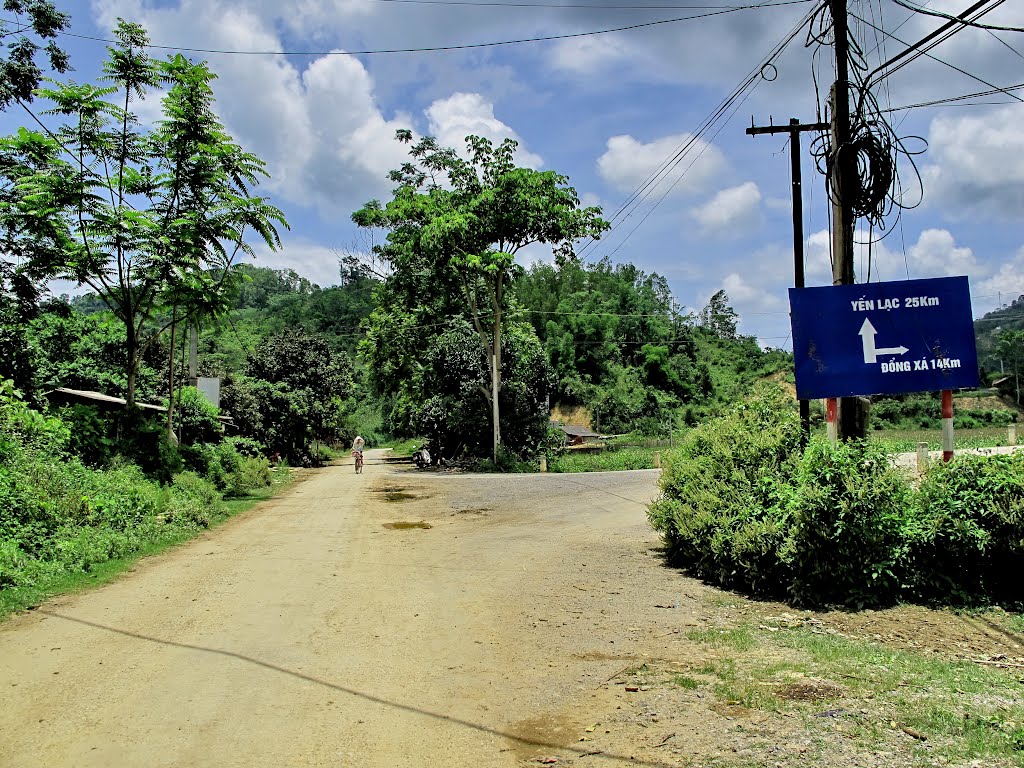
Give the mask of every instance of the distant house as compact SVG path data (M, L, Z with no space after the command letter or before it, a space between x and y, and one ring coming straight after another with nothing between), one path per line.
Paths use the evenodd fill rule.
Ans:
M49 402L55 405L72 405L76 404L91 405L106 410L124 409L128 403L125 399L111 396L92 391L77 390L66 388L58 388L44 393ZM144 403L136 401L136 406L140 408L160 412L167 412L166 406Z
M589 440L595 440L600 438L599 434L582 425L572 425L558 424L557 427L564 433L567 445L582 445Z

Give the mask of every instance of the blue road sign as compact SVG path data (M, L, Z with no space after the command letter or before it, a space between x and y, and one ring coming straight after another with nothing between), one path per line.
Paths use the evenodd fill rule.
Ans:
M851 285L790 289L791 318L793 334L797 396L802 399L944 390L978 386L979 380L973 321L967 276Z

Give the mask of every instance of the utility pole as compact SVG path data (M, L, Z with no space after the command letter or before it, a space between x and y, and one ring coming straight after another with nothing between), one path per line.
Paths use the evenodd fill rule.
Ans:
M805 287L803 218L802 209L802 178L800 158L801 141L800 136L801 131L822 131L830 129L829 123L801 124L797 118L791 118L787 126L756 126L752 125L746 131L747 135L770 134L788 132L790 136L790 145L792 193L792 208L794 251L794 287L799 288ZM803 440L805 444L809 438L810 430L810 421L809 400L799 400L799 408Z
M854 262L853 245L855 222L852 204L857 176L856 158L853 152L850 110L848 62L849 54L847 0L828 0L832 17L836 64L836 80L831 92L832 112L831 196L833 201L832 242L834 286L854 284ZM838 439L864 438L866 434L866 408L859 398L846 397L839 400L838 427Z

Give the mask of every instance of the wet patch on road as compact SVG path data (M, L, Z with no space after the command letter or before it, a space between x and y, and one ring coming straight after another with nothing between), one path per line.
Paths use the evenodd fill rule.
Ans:
M384 523L383 527L390 530L429 529L433 527L431 524L424 521L411 522L407 521L396 522Z

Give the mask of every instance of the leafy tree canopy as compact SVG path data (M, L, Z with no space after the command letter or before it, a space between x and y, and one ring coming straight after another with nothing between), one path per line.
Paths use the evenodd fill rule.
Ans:
M266 175L262 161L233 142L216 118L211 82L215 77L205 65L175 54L164 61L152 61L144 53L149 40L141 27L121 21L104 70L108 87L67 82L39 92L52 106L48 113L67 121L54 132L21 131L0 141L0 233L6 253L21 253L39 274L63 276L89 286L125 326L127 399L134 403L139 366L147 348L154 344L166 326L183 317L207 316L223 311L229 294L226 278L238 255L254 253L247 240L251 232L273 249L280 245L276 225L286 225L282 212L248 190ZM131 109L132 101L160 84L168 90L162 102L163 117L151 131L143 131ZM153 319L173 307L168 324L152 326Z
M400 300L406 320L422 313L422 296L442 296L426 313L434 318L460 315L470 321L478 336L481 358L490 370L490 384L480 389L492 410L493 452L496 457L500 441L500 406L503 322L508 309L507 286L519 271L514 258L523 247L535 243L550 243L559 263L573 259L573 242L584 237L598 237L608 226L597 208L582 208L576 190L568 185L568 178L554 172L517 167L513 161L517 143L508 139L496 147L488 140L474 135L466 138L466 158L426 137L414 142L410 131L398 131L398 140L410 144L410 161L389 175L398 184L392 200L385 205L373 200L352 216L358 225L387 230L387 242L376 249L393 270L381 298ZM401 358L410 351L404 344L397 357Z

